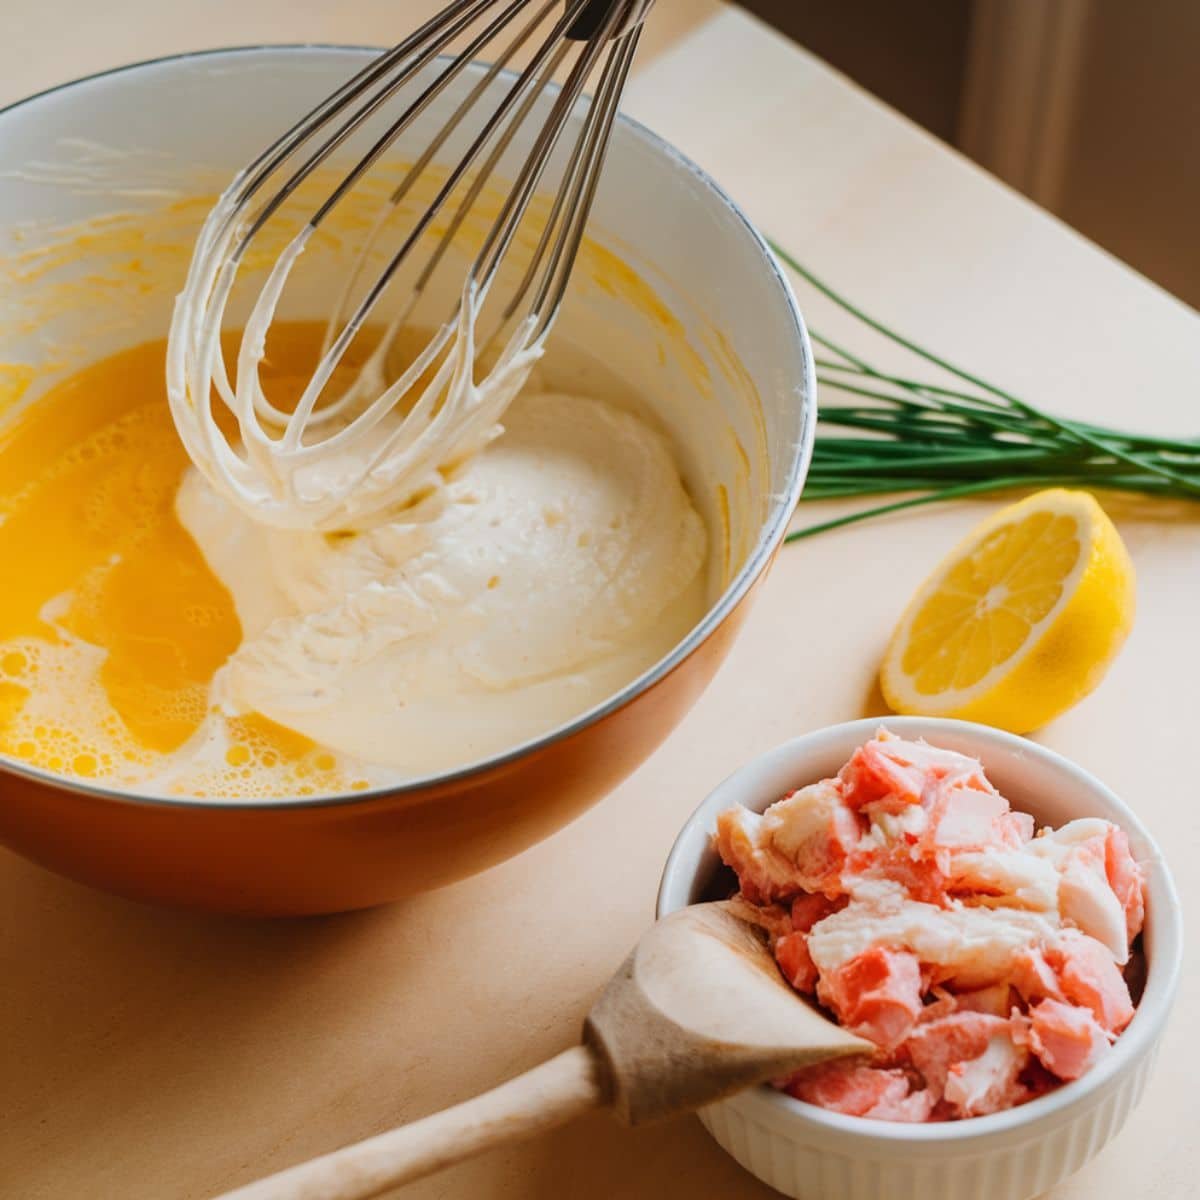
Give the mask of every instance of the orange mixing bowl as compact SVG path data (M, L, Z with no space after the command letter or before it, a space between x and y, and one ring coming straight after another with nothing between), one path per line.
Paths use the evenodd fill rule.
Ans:
M451 882L508 858L559 828L609 791L664 740L714 674L746 612L748 599L782 541L811 453L816 416L813 356L791 289L761 238L713 181L649 131L624 118L617 124L593 218L593 269L620 261L618 273L589 286L586 252L559 328L600 320L622 337L622 369L641 393L672 397L663 418L682 450L684 476L713 533L713 601L702 619L669 655L601 706L510 752L464 769L369 793L245 803L129 795L48 773L0 756L0 841L56 871L130 897L213 910L252 914L305 914L364 907ZM11 311L0 314L0 364L34 364L33 383L20 400L0 394L0 427L74 353L84 361L161 334L187 264L187 240L205 205L180 203L177 196L219 187L287 122L360 68L372 50L329 47L270 47L186 55L125 68L60 87L0 112L0 171L9 182L0 200L0 271L25 272L19 289L4 281ZM83 258L47 273L28 269L40 227L51 240L73 230ZM101 164L50 163L47 147L85 154L105 146ZM40 370L39 348L56 340L65 350ZM117 210L134 212L140 225L123 226ZM101 306L94 281L109 277ZM162 233L173 213L174 242Z

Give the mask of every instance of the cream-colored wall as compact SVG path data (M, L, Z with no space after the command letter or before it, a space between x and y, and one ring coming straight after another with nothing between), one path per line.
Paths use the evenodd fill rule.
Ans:
M1200 152L1200 71L1200 4L1193 0L974 0L957 144L972 158L1192 305L1200 305Z
M445 5L446 0L167 0L105 0L0 0L0 51L5 69L0 74L0 107L49 86L116 66L149 58L205 48L279 43L326 42L347 45L393 44ZM635 72L720 10L719 0L658 0L640 42ZM55 47L52 57L42 49L48 45Z
M1059 193L1051 206L1060 216L1194 306L1200 306L1200 4L1195 0L1088 0L1089 11L1077 81L1072 129L1063 146Z
M1200 306L1200 240L1194 236L1200 204L1200 0L838 0L740 0L746 6L936 134L950 140L977 162L1191 304Z

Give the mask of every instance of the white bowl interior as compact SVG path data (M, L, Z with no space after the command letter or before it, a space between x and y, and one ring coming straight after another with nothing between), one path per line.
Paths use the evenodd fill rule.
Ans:
M186 56L108 73L43 95L0 115L0 357L0 421L39 395L66 372L129 344L164 335L173 299L182 284L195 231L216 194L240 168L309 108L371 60L372 51L294 46ZM674 436L687 483L714 536L710 593L714 602L778 533L797 492L815 417L810 354L790 290L758 236L710 181L663 142L630 121L616 126L590 230L553 342L582 349L635 394L653 400L655 414ZM307 252L279 315L320 318L327 314L332 280L340 281L364 231L347 228ZM468 71L437 100L438 109L419 137L453 108L475 79ZM508 157L524 154L538 121L524 126ZM414 157L420 143L408 138L393 151L397 164ZM452 138L437 158L451 163L458 148Z
M950 1124L913 1126L849 1117L802 1103L770 1088L757 1089L754 1104L772 1106L780 1117L841 1134L894 1141L958 1141L1018 1127L1043 1118L1103 1084L1124 1063L1143 1054L1158 1035L1174 995L1182 956L1182 932L1178 897L1161 852L1141 822L1108 788L1065 758L1025 738L968 722L914 717L869 718L818 730L784 744L752 761L715 788L686 822L666 862L656 910L660 917L692 903L715 898L710 891L723 867L712 843L718 814L737 803L759 812L792 789L836 773L857 746L869 739L881 724L904 737L924 737L929 743L978 757L993 784L1019 809L1030 812L1040 825L1057 825L1082 816L1098 816L1118 824L1128 835L1134 855L1147 874L1147 914L1143 938L1147 967L1146 985L1134 1019L1105 1060L1081 1080L1013 1110Z

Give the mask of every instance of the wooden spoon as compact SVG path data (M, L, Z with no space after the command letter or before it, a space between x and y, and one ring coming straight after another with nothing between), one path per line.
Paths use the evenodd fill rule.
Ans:
M217 1200L364 1200L494 1147L557 1126L594 1108L609 1107L623 1123L632 1125L693 1110L735 1092L830 1057L870 1052L875 1048L821 1016L786 984L757 929L718 902L686 908L661 920L645 934L592 1008L584 1027L582 1044L482 1095L425 1118L291 1168L228 1193Z

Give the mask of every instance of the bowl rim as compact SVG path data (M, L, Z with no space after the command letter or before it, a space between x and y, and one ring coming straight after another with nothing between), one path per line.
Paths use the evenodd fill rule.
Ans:
M1021 1140L1023 1135L1039 1136L1095 1103L1104 1087L1150 1053L1165 1024L1177 989L1183 956L1181 906L1175 885L1159 846L1136 814L1104 783L1064 755L1030 739L981 724L949 718L869 717L817 728L755 756L717 785L685 821L667 857L656 901L656 919L675 911L696 882L718 811L753 798L760 772L845 746L847 755L882 725L904 736L923 736L935 743L940 732L980 744L979 758L986 759L988 749L1015 751L1040 770L1068 775L1112 812L1116 823L1136 837L1149 853L1138 858L1146 869L1147 926L1153 925L1154 954L1147 956L1146 984L1133 1018L1104 1059L1087 1074L1025 1104L993 1114L951 1122L907 1124L838 1113L797 1100L765 1084L734 1096L725 1103L749 1105L760 1119L789 1131L849 1143L885 1143L896 1151L950 1149L979 1151L983 1142Z
M321 796L230 800L135 793L91 783L38 768L0 754L0 774L7 772L34 783L116 803L164 808L241 810L312 809L387 802L464 783L512 765L524 757L570 738L597 724L652 688L678 667L721 626L754 585L781 544L805 481L813 452L817 415L815 363L807 328L790 280L764 237L728 193L695 162L642 123L619 110L616 121L633 136L691 176L736 223L760 257L788 314L803 368L801 426L783 487L771 491L770 507L760 527L757 541L737 574L700 619L671 651L604 701L560 725L500 753L449 771L429 774L395 784ZM168 54L124 64L65 81L0 107L0 122L38 101L112 77L199 60L254 54L271 54L283 60L303 53L361 55L382 53L385 47L321 42L239 45Z

